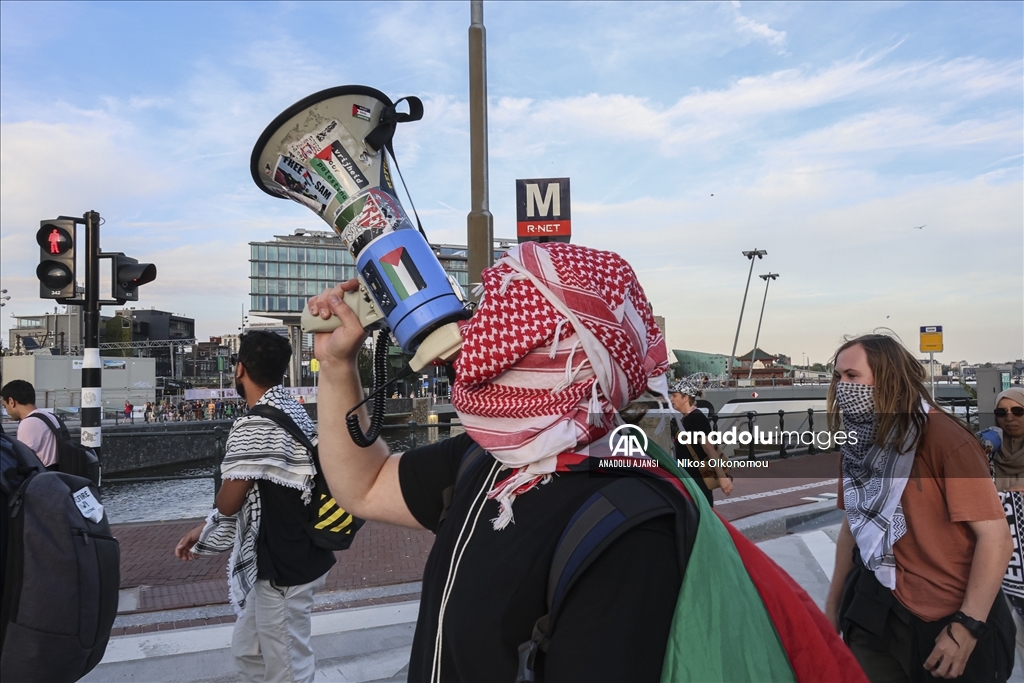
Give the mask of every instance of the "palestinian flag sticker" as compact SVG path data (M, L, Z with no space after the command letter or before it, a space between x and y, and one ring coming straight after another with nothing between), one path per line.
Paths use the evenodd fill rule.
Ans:
M399 247L382 256L379 260L382 269L400 300L404 300L421 290L426 288L426 284L405 248Z

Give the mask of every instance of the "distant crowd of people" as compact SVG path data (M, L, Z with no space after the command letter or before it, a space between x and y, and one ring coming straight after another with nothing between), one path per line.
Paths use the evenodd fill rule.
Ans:
M234 419L245 413L244 400L239 399L223 400L182 400L176 401L170 399L162 401L145 403L143 419L144 423ZM134 423L134 407L130 402L126 401L123 414L125 420Z

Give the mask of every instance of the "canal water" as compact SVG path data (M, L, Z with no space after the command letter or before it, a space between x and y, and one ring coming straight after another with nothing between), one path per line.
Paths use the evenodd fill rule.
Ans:
M105 477L101 487L102 503L111 523L126 523L170 521L205 517L211 510L214 500L213 461L189 463L185 465L151 468ZM404 428L385 434L392 452L400 452L412 447L412 438L408 429ZM155 481L115 483L110 480L116 477L171 477L183 475L206 475L200 479L167 479ZM428 428L420 428L416 434L416 444L421 445L428 443Z

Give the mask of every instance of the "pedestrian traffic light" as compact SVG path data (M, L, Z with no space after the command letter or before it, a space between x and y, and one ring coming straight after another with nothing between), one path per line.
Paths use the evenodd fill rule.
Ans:
M46 299L56 299L73 298L75 294L75 245L76 225L74 220L60 219L42 220L35 239L40 247L40 261L36 273L40 283L40 297Z
M135 259L126 256L122 253L112 253L111 271L113 280L111 289L113 298L120 303L138 300L138 287L155 280L157 273L156 265L147 263L140 263Z

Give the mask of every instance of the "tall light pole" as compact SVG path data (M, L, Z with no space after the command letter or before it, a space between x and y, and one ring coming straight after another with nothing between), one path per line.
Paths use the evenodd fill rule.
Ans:
M726 370L726 387L728 387L731 380L732 367L735 357L744 309L752 273L755 258L760 259L767 254L767 250L754 250L741 252L751 263L745 290L735 337L733 346Z
M483 0L471 0L471 24L469 28L469 92L471 163L471 210L467 217L467 259L469 290L482 281L482 271L491 265L493 260L493 218L489 208L486 59L486 33L483 22Z
M769 286L771 281L778 278L779 274L770 273L758 276L766 282L766 288L764 296L756 334L753 353L748 374L748 382L752 377L753 363L756 357L757 347L759 340L759 335Z

